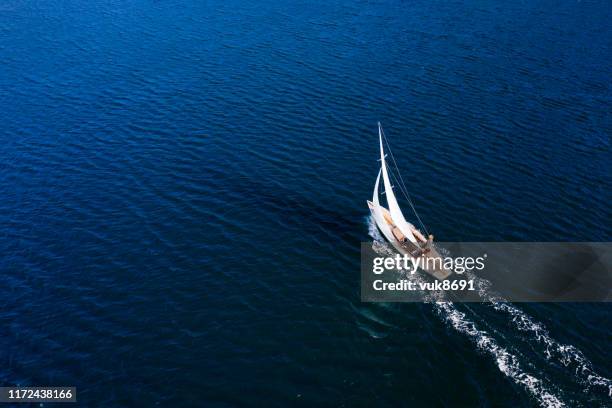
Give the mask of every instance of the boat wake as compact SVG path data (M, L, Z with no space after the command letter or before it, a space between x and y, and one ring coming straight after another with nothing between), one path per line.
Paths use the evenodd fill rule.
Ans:
M574 346L561 343L551 337L549 332L545 326L491 290L491 282L469 272L465 275L474 281L480 297L490 307L496 311L508 315L510 324L519 331L527 335L526 340L533 344L543 347L542 352L546 360L557 363L573 371L575 380L584 387L582 391L588 393L596 390L612 398L612 381L596 373L591 362L584 355L581 351ZM522 385L544 406L564 406L561 400L545 388L541 380L523 371L516 356L498 344L493 337L486 332L477 328L476 324L467 317L466 313L459 311L453 303L445 301L441 297L441 293L432 293L429 298L424 300L433 305L437 315L459 332L468 336L477 346L481 351L486 352L494 357L500 371L517 383ZM382 255L394 255L394 251L386 242L378 230L373 219L369 216L368 221L369 235L374 239L373 250ZM418 275L411 275L411 279L422 280Z
M485 331L478 329L475 323L468 318L466 314L460 311L450 302L439 302L433 303L437 314L459 332L468 336L472 342L476 343L477 348L483 352L490 354L495 360L500 371L514 382L524 387L539 403L542 407L564 407L565 405L558 397L548 390L541 380L523 370L516 355L511 353L505 348L500 346L494 338Z
M543 353L547 360L557 362L568 368L574 370L576 380L585 387L584 392L591 392L592 388L605 392L608 397L612 397L612 380L598 375L594 370L592 364L579 349L571 345L562 344L551 337L545 326L541 323L535 321L523 311L510 303L490 289L491 283L487 280L479 277L468 271L466 275L469 279L473 279L478 290L479 295L486 303L496 311L505 313L510 316L510 322L518 330L529 335L528 340L544 347Z
M433 306L436 315L458 332L466 336L475 344L479 351L488 354L494 359L498 369L515 383L521 386L543 407L565 407L565 403L546 386L542 380L526 372L520 364L519 357L500 345L492 335L485 331L478 328L475 322L470 319L467 314L457 309L456 305L449 301L445 301L440 292L432 292L424 300ZM379 232L373 219L369 216L368 223L369 234L373 239L373 249L381 255L391 255L395 252L386 242ZM486 293L487 282L482 281L478 291L483 290L481 296ZM419 282L424 280L417 274L407 276L410 279ZM503 307L501 302L496 307ZM521 313L519 309L509 306ZM531 321L529 317L523 313L525 317Z

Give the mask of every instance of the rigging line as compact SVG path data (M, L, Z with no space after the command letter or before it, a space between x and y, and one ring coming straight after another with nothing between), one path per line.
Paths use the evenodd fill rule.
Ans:
M423 222L418 214L416 209L412 201L408 192L402 176L393 154L389 143L383 130L381 125L381 133L384 139L388 149L391 158L393 162L400 179L398 183L400 185L400 189L405 196L414 212L420 224L429 236L429 231Z
M394 173L397 172L400 177L401 178L401 174L396 164L395 167L395 172L390 169L387 170L389 171L400 186L400 189L403 194L408 201L412 201L411 200L407 191L407 188L401 179L401 183L397 178L396 178Z
M413 204L406 190L406 189L405 185L402 190L402 185L400 180L396 177L395 172L391 171L390 172L391 169L388 171L396 184L400 187L400 190L406 197L411 206L413 210L415 215L424 231L429 235L429 232L427 228L416 211L416 209ZM399 170L397 173L399 174Z
M427 235L431 235L430 234L426 226L419 215L414 204L409 195L405 186L400 184L400 189L406 198L410 205L416 217L420 224L420 225L426 233ZM393 172L390 173L394 176L392 177L397 180ZM403 180L401 180L401 174L400 176L400 183L403 183ZM397 173L400 174L398 169Z
M384 139L385 143L393 161L396 170L400 178L400 180L397 179L393 173L391 173L395 180L398 184L400 186L400 190L407 200L411 206L415 215L423 228L427 233L429 235L427 228L422 221L419 216L409 194L406 186L398 166L393 154L389 143L383 130L381 126L381 133Z
M381 132L388 150L391 155L395 168L400 178L402 178L401 173L394 158L390 145L383 130L381 126ZM405 184L402 179L401 188L402 186L402 192L410 202L410 198Z
M427 228L421 220L415 210L415 214L421 226L425 232L429 235ZM401 187L400 181L397 178L394 173L395 172L388 172L392 175L391 176L395 182L396 183ZM413 208L414 210L414 207Z
M400 188L400 190L404 196L408 201L411 201L407 191L407 188L403 180L399 180L394 174L396 171L399 176L401 174L397 165L395 163L395 171L392 170L394 169L388 168L388 172L391 173L394 178L398 184Z
M394 174L393 176L400 185L400 189L411 206L415 215L417 218L420 224L427 234L429 235L427 228L421 219L411 198L409 194L406 186L396 161L395 160L389 144L385 136L385 141L390 152L396 170L400 180L398 181Z

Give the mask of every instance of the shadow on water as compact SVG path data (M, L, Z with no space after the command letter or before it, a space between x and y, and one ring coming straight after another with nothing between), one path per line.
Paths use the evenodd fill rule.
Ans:
M274 214L282 217L287 224L295 224L297 228L313 233L320 233L322 229L334 238L339 239L350 245L361 240L362 223L354 221L362 219L363 214L352 211L348 208L343 208L343 211L335 211L333 206L326 206L308 197L288 188L276 186L272 188L264 183L259 178L249 177L227 179L232 190L241 196L248 197L250 205L255 205L267 213Z

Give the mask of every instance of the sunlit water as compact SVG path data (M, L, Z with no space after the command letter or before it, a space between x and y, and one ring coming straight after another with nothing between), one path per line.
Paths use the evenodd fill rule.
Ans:
M365 304L359 301L359 243L375 236L365 201L370 198L377 171L376 121L381 120L407 185L424 222L439 240L609 241L612 234L610 179L612 12L606 1L466 2L268 2L88 1L47 2L10 0L0 5L0 193L0 384L75 385L82 406L290 405L381 406L606 406L610 401L610 307L593 304L464 305L430 302L421 305Z

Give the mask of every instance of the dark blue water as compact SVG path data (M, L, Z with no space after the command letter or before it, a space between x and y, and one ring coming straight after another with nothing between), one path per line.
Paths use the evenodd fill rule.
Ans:
M359 301L359 242L372 239L367 207L378 168L376 121L381 120L422 219L439 240L609 241L612 235L611 185L612 11L609 1L393 1L389 2L157 1L7 1L0 5L0 385L75 385L81 406L191 406L282 405L373 406L610 406L612 385L610 307L596 304L526 304L517 306L364 304Z

